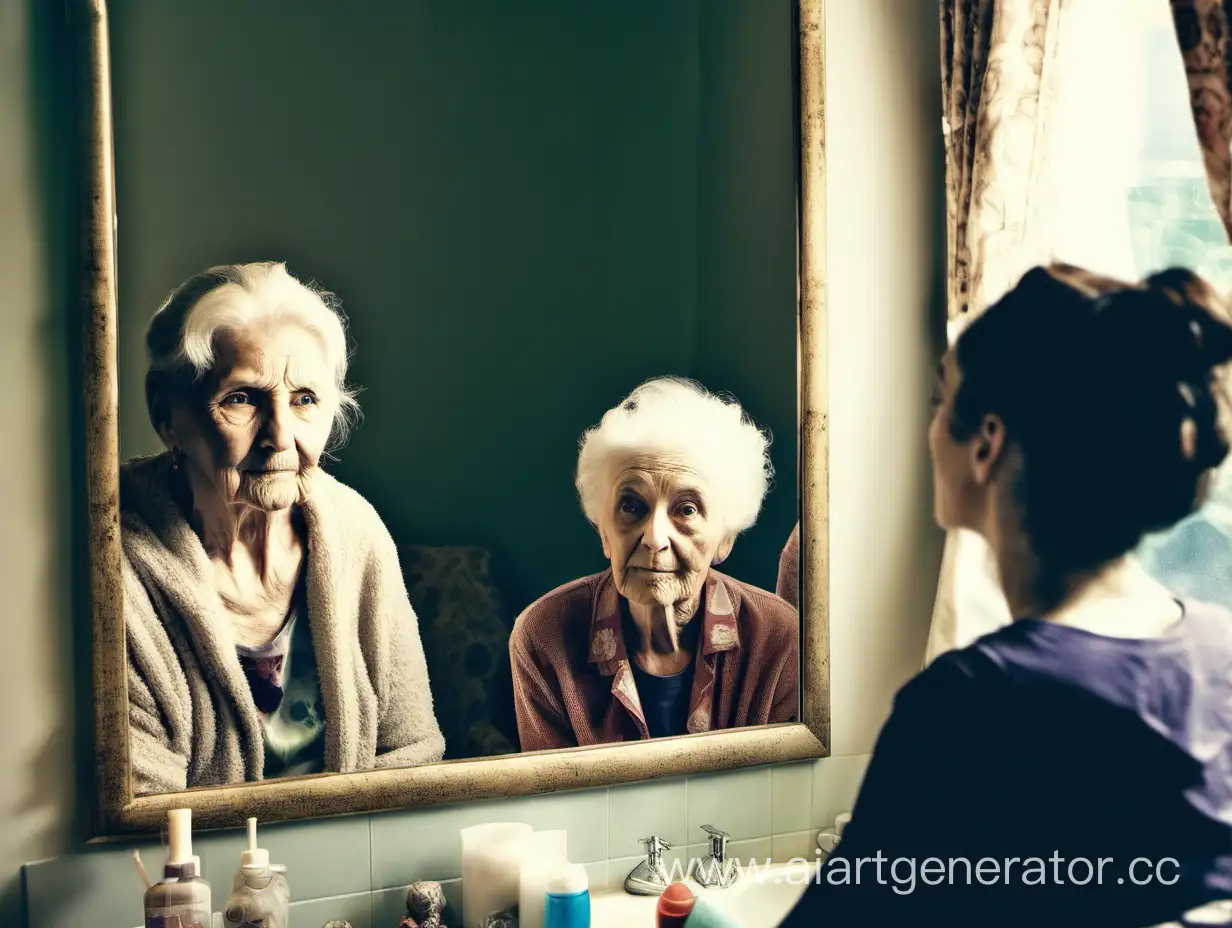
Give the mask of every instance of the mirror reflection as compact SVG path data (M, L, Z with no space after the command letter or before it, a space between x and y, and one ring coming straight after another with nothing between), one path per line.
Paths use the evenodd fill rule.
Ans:
M149 361L145 393L150 422L167 451L127 462L121 471L121 505L129 650L130 754L137 793L172 791L199 784L242 782L278 776L408 765L442 759L445 745L434 711L418 623L404 588L394 542L370 503L319 467L329 445L344 440L358 407L348 381L344 325L322 295L292 278L281 263L212 268L181 285L151 319L147 334Z
M564 585L539 599L518 618L509 641L519 736L524 751L706 732L715 729L791 721L797 717L798 615L787 601L726 576L714 569L730 555L738 535L754 525L772 475L767 436L746 417L738 402L713 396L698 384L679 378L656 378L639 387L581 438L575 482L584 514L597 531L609 569Z
M712 731L798 719L798 584L793 42L789 18L752 31L697 4L635 3L618 11L586 5L480 3L452 13L434 4L381 5L356 12L312 1L288 17L240 4L125 0L112 9L119 240L121 493L132 776L138 794ZM742 42L771 43L782 69L735 82ZM391 30L407 37L404 59L375 59Z

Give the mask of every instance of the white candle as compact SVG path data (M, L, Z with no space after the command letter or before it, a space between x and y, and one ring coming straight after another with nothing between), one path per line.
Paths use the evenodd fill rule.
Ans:
M489 915L511 908L517 904L520 885L520 870L527 840L533 832L531 825L505 822L473 826L461 830L462 852L461 859L463 907L463 928L478 928Z
M534 832L525 844L525 856L520 873L520 886L518 906L519 928L543 928L546 890L547 883L552 873L568 859L567 844L567 832L563 830Z

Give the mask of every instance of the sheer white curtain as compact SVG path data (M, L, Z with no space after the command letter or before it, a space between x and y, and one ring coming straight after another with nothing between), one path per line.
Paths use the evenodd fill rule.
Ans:
M1142 123L1142 20L1170 13L1166 0L994 0L986 71L973 76L982 84L981 112L975 120L975 182L967 202L955 195L956 178L964 169L951 154L955 115L947 111L947 184L950 188L949 234L967 249L966 262L951 263L950 344L970 320L995 301L1030 267L1056 259L1122 278L1137 277L1127 205L1145 129ZM925 662L952 648L962 647L1011 620L990 548L974 533L954 531L947 536ZM942 11L956 6L962 0L945 0ZM966 288L954 284L965 273Z

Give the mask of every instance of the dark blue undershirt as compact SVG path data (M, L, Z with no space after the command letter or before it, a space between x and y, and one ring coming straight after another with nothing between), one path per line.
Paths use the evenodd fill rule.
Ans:
M671 676L656 676L641 669L634 655L630 660L638 693L642 706L650 736L656 738L685 734L695 666L692 661L685 669Z

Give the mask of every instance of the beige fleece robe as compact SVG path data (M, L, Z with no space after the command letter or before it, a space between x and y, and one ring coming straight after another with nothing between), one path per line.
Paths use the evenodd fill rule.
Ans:
M235 637L212 581L212 567L201 542L172 496L170 454L130 460L120 468L121 516L130 713L130 758L134 792L139 795L263 779L264 751L260 717L237 655ZM407 766L442 759L445 743L435 719L427 669L415 614L407 595L394 542L373 507L356 492L320 470L312 477L310 497L301 505L308 533L306 562L307 608L326 719L324 771L339 772Z

